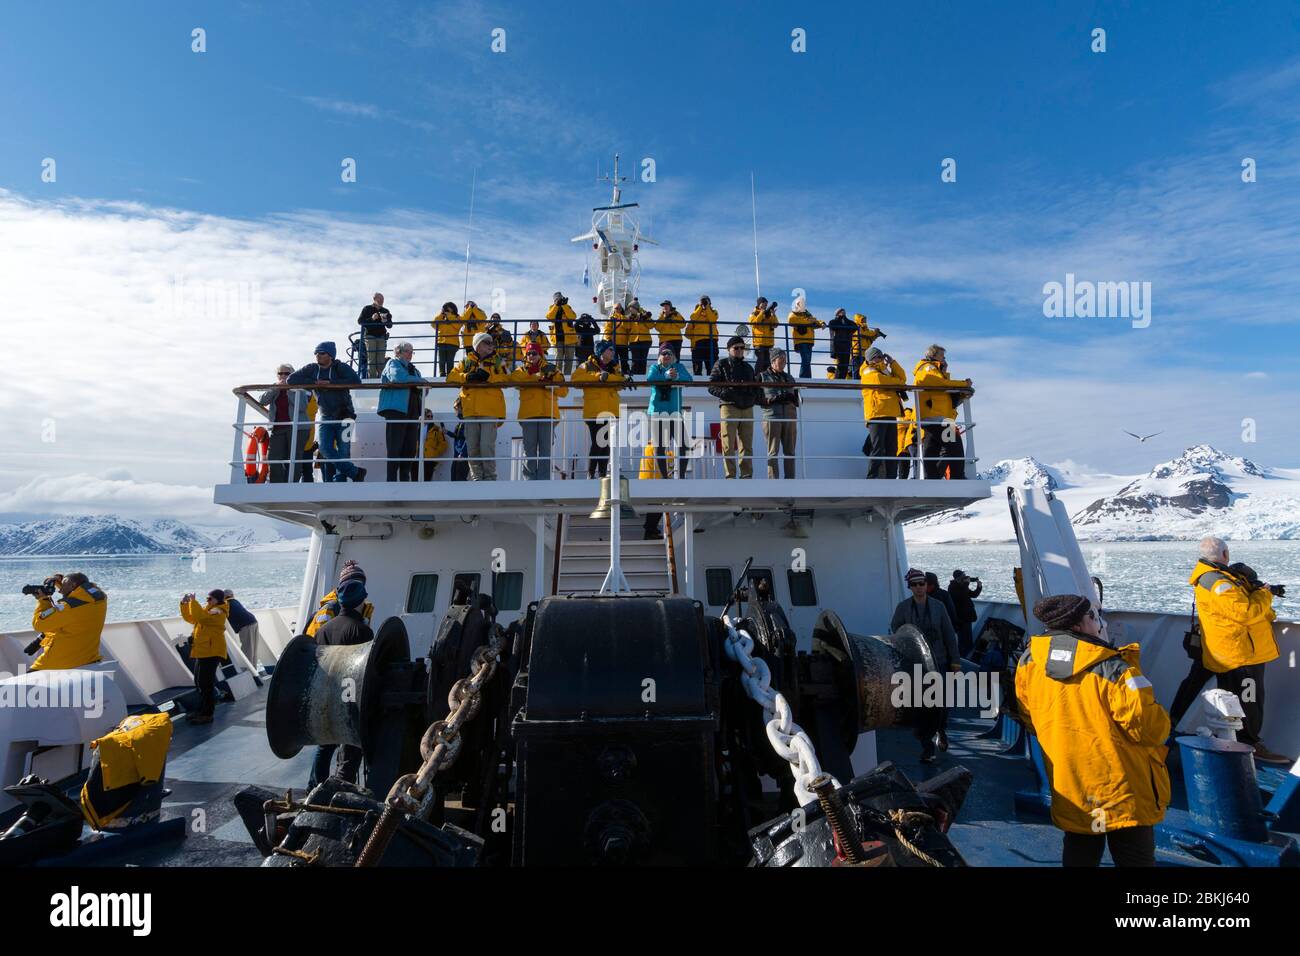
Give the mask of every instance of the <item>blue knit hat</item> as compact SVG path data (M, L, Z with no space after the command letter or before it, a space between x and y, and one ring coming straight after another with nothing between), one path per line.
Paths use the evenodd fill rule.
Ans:
M603 354L606 351L614 347L612 345L608 340L602 338L596 341L594 349L594 355L599 359Z
M356 608L364 602L367 596L365 585L359 580L352 580L340 587L337 592L339 603L346 609Z
M314 350L314 353L326 353L332 358L337 358L337 350L334 341L325 341L318 344Z

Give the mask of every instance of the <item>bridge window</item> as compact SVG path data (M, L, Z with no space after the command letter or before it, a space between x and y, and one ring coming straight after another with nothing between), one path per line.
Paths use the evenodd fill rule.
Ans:
M815 583L811 569L797 571L787 568L787 580L792 606L815 606L817 602Z
M751 586L761 586L766 592L768 599L774 600L776 598L774 586L774 581L771 569L751 568L748 574L748 584Z
M502 572L493 574L493 601L499 611L517 611L522 607L523 572Z
M406 605L406 614L418 614L431 613L434 609L438 583L438 574L415 574L411 576Z
M453 581L453 590L452 603L468 603L471 595L479 593L481 577L479 573L462 572L455 574Z
M707 601L709 606L722 607L726 605L734 589L733 584L732 573L729 568L710 568L705 570Z

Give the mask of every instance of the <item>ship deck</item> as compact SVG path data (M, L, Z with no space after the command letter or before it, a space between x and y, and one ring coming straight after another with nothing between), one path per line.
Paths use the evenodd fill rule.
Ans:
M69 854L43 861L44 866L257 866L262 861L234 807L231 798L250 783L282 792L291 788L299 798L304 794L313 754L307 748L289 761L274 757L267 743L264 714L265 688L241 700L219 705L213 724L194 726L183 718L177 720L165 778L170 792L163 802L163 818L187 818L187 837L150 844L111 836L88 843ZM1017 814L1015 791L1036 787L1035 774L1026 757L1003 755L1005 746L997 736L983 736L994 724L971 711L954 711L949 723L950 750L930 765L919 763L920 746L908 729L877 732L878 759L894 761L913 781L922 781L960 763L972 771L975 780L950 835L969 866L1059 866L1061 834L1045 817ZM1162 864L1196 865L1197 860L1160 854ZM1174 772L1175 807L1185 807L1178 772ZM82 839L92 837L88 827Z

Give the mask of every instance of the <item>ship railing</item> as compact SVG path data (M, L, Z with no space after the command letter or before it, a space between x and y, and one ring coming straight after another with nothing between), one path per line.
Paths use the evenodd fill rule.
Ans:
M582 399L551 397L557 416L541 420L551 422L551 454L526 455L522 435L512 435L507 450L491 456L456 455L456 428L464 423L449 406L447 390L569 388L581 394L582 384L521 382L462 385L442 382L307 386L251 385L234 389L239 400L231 465L231 484L322 480L332 471L331 460L317 455L318 425L341 425L341 459L367 469L367 481L389 480L389 465L396 466L395 480L429 481L439 479L456 463L494 463L500 480L524 480L526 470L543 479L575 479L603 474L610 439L619 451L621 472L636 477L684 480L726 477L722 409L712 401L692 403L691 393L708 389L710 382L637 382L592 387L619 388L619 414L584 418ZM823 403L802 406L792 417L765 417L761 405L751 408L752 443L735 470L763 477L771 466L784 477L786 454L769 455L765 424L795 422L794 478L869 478L929 481L977 476L970 389L956 389L960 410L955 419L922 419L919 430L911 417L874 419L878 426L891 424L913 439L896 455L870 453L870 431L862 415L849 416ZM269 391L352 391L360 394L353 406L372 413L383 389L419 390L420 417L359 422L356 418L270 422L270 410L252 396ZM416 428L414 458L353 452L357 429L380 425ZM835 382L796 382L792 387L802 394L855 393L868 389L908 394L934 389ZM654 415L639 401L657 387L682 389L682 411L675 416ZM430 428L442 428L448 449L436 458L425 458L426 441ZM517 416L500 419L467 419L507 425L520 423ZM730 383L731 387L761 390L759 383ZM866 439L861 448L845 438L853 433ZM437 392L445 399L436 410L429 403ZM276 445L283 450L278 456L266 453ZM687 461L686 476L681 475L681 461ZM387 428L380 443L388 447Z
M866 349L863 335L853 335L850 353L832 353L827 329L814 330L814 339L805 348L807 375L803 375L805 360L796 343L794 327L786 321L771 327L772 346L763 346L769 353L780 347L787 355L789 372L802 380L826 380L838 374L841 379L855 379ZM440 355L435 320L395 320L388 331L384 361L392 357L396 342L409 342L413 347L415 363L425 363L430 375L445 376L445 368L465 358L467 342L478 332L486 331L486 323L478 323L470 333L463 332L464 321L457 316L454 344ZM565 375L585 358L577 336L569 328L564 351L558 349L551 322L547 317L501 320L501 327L510 334L510 341L497 351L511 366L522 363L531 322L537 321L547 340L546 359L560 366ZM715 324L719 333L710 340L711 346L698 355L695 344L687 337L666 339L679 343L678 359L703 371L726 354L726 342L739 328L744 330L751 365L766 361L754 344L754 335L745 322L729 323L720 320ZM601 330L592 340L606 339L614 343L621 363L634 374L641 374L654 362L658 347L664 343L665 335L657 329L657 316L644 323L654 331L639 343L621 340L634 332L610 327L617 339L606 334L607 319L594 318ZM363 333L357 330L348 337L347 363L365 379L378 379L383 367L366 354Z

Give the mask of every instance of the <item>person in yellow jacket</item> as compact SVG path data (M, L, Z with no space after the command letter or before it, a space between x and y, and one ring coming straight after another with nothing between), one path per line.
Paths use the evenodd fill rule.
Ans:
M25 588L23 592L33 594L37 600L32 620L33 629L41 633L41 637L26 649L28 654L33 653L39 648L40 652L30 670L56 670L80 667L101 661L100 640L107 612L107 595L79 571L66 575L54 575L38 587Z
M560 417L557 398L568 395L568 388L558 367L545 361L542 347L533 342L526 347L523 366L514 370L509 381L520 384L518 417L522 433L524 460L522 468L524 480L550 479L551 475L552 442L555 423Z
M528 329L523 334L520 346L526 353L529 345L535 344L540 347L544 356L551 349L551 340L545 332L541 330L539 322L535 320L530 320Z
M953 389L970 389L971 379L956 380L949 376L945 349L937 344L929 347L923 358L914 368L913 384L926 387L917 394L917 414L922 430L922 451L925 478L943 478L946 470L949 478L956 480L965 478L964 450L960 431L956 424L956 408Z
M794 349L801 359L799 378L812 378L811 366L812 354L817 329L826 327L826 324L818 319L807 310L805 298L800 297L794 302L794 306L787 319Z
M608 474L609 432L610 419L617 419L619 415L619 387L628 380L617 360L615 347L605 339L596 343L594 354L575 371L571 382L583 389L583 416L590 434L588 478L604 477Z
M1019 715L1028 730L1037 736L1052 794L1051 820L1064 834L1062 858L1063 866L1097 866L1107 845L1116 866L1154 866L1154 825L1163 820L1170 796L1170 777L1165 763L1170 716L1156 701L1150 681L1141 673L1137 643L1116 648L1102 639L1100 619L1089 598L1076 595L1056 595L1038 601L1032 610L1047 632L1032 637L1016 669L1015 686Z
M468 300L461 316L463 320L460 333L461 346L467 354L472 351L474 337L479 333L485 330L487 322L487 314L472 300Z
M490 334L483 332L475 336L470 353L449 373L447 381L463 383L458 400L463 420L467 445L469 481L496 480L496 438L498 429L505 416L505 401L502 389L495 386L508 380L509 372L496 353L495 341Z
M1187 651L1195 654L1190 671L1179 687L1171 707L1171 719L1175 728L1212 676L1219 687L1238 695L1245 717L1237 739L1254 747L1257 762L1290 765L1292 758L1270 751L1261 740L1264 709L1264 666L1280 656L1272 625L1276 615L1272 605L1274 596L1286 594L1284 586L1263 584L1250 566L1230 563L1228 544L1218 537L1205 537L1199 544L1200 557L1188 580L1194 591L1199 649L1193 641Z
M911 406L903 409L902 417L905 423L899 426L898 435L897 455L900 460L897 464L897 477L902 480L911 477L912 461L916 439L915 411Z
M315 638L321 627L340 613L342 608L338 595L340 590L354 580L364 586L366 579L366 574L356 561L351 559L346 561L340 570L340 575L336 588L320 599L318 610L314 615L304 632L307 636ZM366 599L359 610L361 615L368 624L372 620L374 605Z
M877 339L888 337L883 331L870 327L868 317L860 313L854 313L853 322L858 327L854 337L853 346L852 366L857 369L865 359L865 354L874 344Z
M775 309L776 303L769 303L765 297L759 297L754 308L746 320L750 327L754 352L755 373L760 374L769 368L771 350L775 345L776 330L779 324Z
M433 420L432 411L425 410L424 414L425 422L425 434L423 446L423 480L427 482L433 480L441 458L446 452L449 446L444 428L441 424Z
M445 378L455 364L455 356L458 349L463 321L454 302L445 302L440 311L431 323L435 331L439 375Z
M660 347L667 346L672 349L676 360L680 360L683 332L687 322L673 305L671 301L667 299L660 303L661 311L654 325L659 337Z
M556 361L562 374L566 376L572 374L577 340L577 335L573 327L576 316L566 297L558 291L553 294L553 303L546 313L546 318L550 325L550 337L556 351Z
M631 369L629 343L634 319L621 304L616 304L612 309L609 317L604 324L603 331L606 340L614 347L617 360L623 372L627 373ZM594 351L593 356L598 357L599 353Z
M213 589L207 596L206 603L200 604L193 593L185 594L180 600L181 617L193 627L190 651L190 657L194 665L196 685L201 699L200 709L189 721L195 724L211 723L216 701L216 672L221 661L227 657L225 634L229 610L223 589Z
M869 463L867 473L868 478L896 479L898 466L899 421L902 417L904 394L891 387L907 385L905 371L893 357L874 347L868 350L860 369L864 415L868 433Z
M630 375L645 375L648 367L648 355L652 344L654 327L651 314L640 306L637 300L633 299L628 308L629 334Z
M692 311L690 319L684 330L685 337L691 343L693 372L695 376L708 375L718 357L718 314L712 306L710 297L706 295L702 297Z

